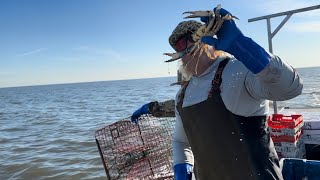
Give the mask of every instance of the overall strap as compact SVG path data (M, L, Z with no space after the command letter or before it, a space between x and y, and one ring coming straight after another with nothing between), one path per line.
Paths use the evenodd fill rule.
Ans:
M214 79L212 81L212 86L208 96L210 98L215 91L215 93L219 93L221 92L220 90L220 86L222 82L222 73L225 67L226 66L230 59L228 56L227 58L226 58L220 62L218 67L216 71Z
M184 98L186 89L189 83L189 81L186 81L182 86L182 88L180 94L178 95L178 99L176 108L180 114L180 110L181 110Z

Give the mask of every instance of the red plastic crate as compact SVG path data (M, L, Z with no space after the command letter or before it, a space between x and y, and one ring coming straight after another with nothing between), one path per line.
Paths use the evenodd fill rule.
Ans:
M303 120L302 122L301 122L294 128L278 128L272 127L274 128L268 127L270 131L270 134L273 135L277 136L284 135L294 136L297 132L301 130L304 124Z
M268 117L268 126L271 128L286 128L293 129L297 126L302 122L303 122L303 118L302 115L296 114L298 115L294 115L286 116L282 114L273 114Z
M273 141L273 142L277 143L284 142L294 143L299 140L302 134L302 130L299 130L296 134L292 136L290 135L279 135L281 136L273 135L271 133L271 137Z

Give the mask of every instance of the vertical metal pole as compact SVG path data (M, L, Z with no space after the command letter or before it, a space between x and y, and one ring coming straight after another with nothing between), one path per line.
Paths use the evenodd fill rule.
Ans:
M317 6L312 6L310 7L293 10L284 12L277 13L265 16L257 17L256 18L248 19L248 22L252 22L261 20L266 19L267 21L268 38L269 48L270 53L273 53L272 44L272 39L275 35L288 20L294 13L296 13L313 10L318 9L320 9L320 5L315 5ZM271 26L270 19L275 17L282 16L284 15L288 15L286 17L275 30L272 34L271 30ZM273 100L274 114L278 114L277 103L278 102L274 101Z
M272 38L271 25L270 18L265 19L267 20L267 25L268 33L268 37L269 51L271 53L273 53L272 42Z
M271 53L273 53L272 40L272 36L271 27L270 18L265 19L267 20L268 37L269 51ZM275 101L273 101L274 114L277 114L278 112L277 106L277 102Z

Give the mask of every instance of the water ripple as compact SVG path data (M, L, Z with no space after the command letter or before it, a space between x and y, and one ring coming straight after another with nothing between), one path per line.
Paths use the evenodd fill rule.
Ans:
M162 101L174 98L179 86L168 86L173 82L175 82L175 78L157 78L155 79L149 79L72 84L26 87L0 89L0 179L105 179L105 174L95 142L94 137L94 131L107 124L129 116L138 108L146 102L155 101ZM308 106L313 104L319 106L319 97L314 95L318 95L319 84L319 77L315 77L309 80L304 80L305 84L312 85L306 93L296 99L292 102L285 102L291 105L297 105Z

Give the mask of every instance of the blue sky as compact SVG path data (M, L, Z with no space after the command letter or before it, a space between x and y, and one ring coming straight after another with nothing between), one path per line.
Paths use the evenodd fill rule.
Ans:
M196 10L208 10L220 4L239 18L236 22L245 35L252 38L268 50L266 20L248 23L248 19L269 14L312 6L319 5L319 0L256 0L253 4L253 0L224 1L218 0L113 0L0 0L0 87L4 87L62 83L83 82L172 76L176 75L177 63L168 64L163 62L169 58L161 54L174 51L168 44L168 37L177 24L183 20L182 12ZM320 38L320 9L302 13L294 14L273 39L273 52L295 67L320 66L320 59L318 55ZM271 20L273 30L284 17Z

